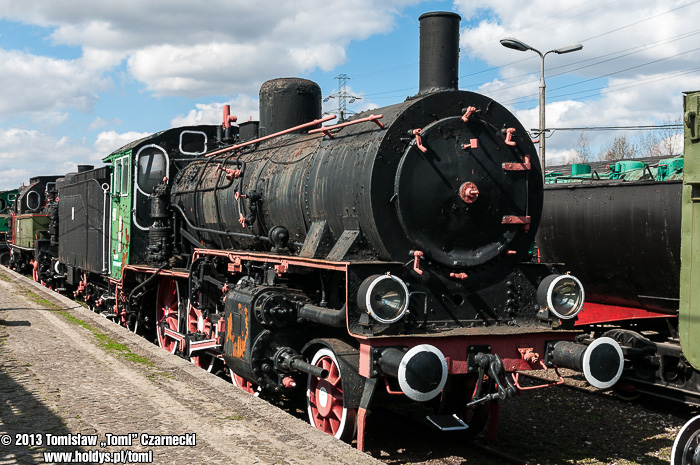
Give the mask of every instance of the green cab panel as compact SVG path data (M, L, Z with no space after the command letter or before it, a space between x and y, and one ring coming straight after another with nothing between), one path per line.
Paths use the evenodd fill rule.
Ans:
M6 214L1 214L0 212L0 235L2 235L8 232L9 231L10 223L10 216Z
M17 246L25 248L34 248L35 239L49 239L48 229L51 220L48 215L19 215L14 218L13 244Z
M11 213L14 202L18 194L17 188L12 190L4 191L0 192L0 236L4 237L9 232L11 225Z
M4 191L0 192L0 240L3 240L7 233L9 233L11 225L11 217L12 207L18 194L17 188L12 190Z
M103 160L112 164L112 177L110 197L110 216L111 226L110 249L110 277L116 280L121 280L124 267L129 264L132 201L131 190L132 151L130 149L114 153Z
M679 329L681 345L685 356L691 365L696 369L700 369L700 337L693 336L696 332L700 335L700 91L684 94L684 173L682 203L680 297L679 320Z

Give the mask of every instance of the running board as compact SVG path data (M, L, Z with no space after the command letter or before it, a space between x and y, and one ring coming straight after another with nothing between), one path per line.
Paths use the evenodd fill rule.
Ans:
M468 425L458 418L456 414L451 415L430 415L426 416L427 420L429 421L441 431L451 431L464 430L468 429Z

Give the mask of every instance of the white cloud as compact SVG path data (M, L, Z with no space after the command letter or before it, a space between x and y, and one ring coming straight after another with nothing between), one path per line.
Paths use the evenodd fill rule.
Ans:
M9 169L0 169L0 190L5 190L14 189L20 186L22 182L27 183L28 179L32 176L29 169L24 169L13 168Z
M541 60L534 51L520 52L500 46L499 39L508 36L514 37L543 52L577 42L583 43L583 50L561 56L550 52L546 59L547 93L546 120L548 128L565 127L617 126L657 124L675 117L682 112L681 92L694 86L700 78L700 72L672 75L696 67L700 57L697 44L697 27L694 20L699 6L678 0L660 3L649 0L641 0L634 2L608 2L601 0L572 3L561 3L539 0L524 3L513 0L494 2L483 0L455 0L456 9L463 17L461 44L463 54L498 68L501 77L479 85L479 90L511 108L527 129L539 127L538 92ZM547 140L547 157L565 159L577 140L578 132L555 132ZM589 133L594 150L623 133ZM627 138L633 138L638 134L630 131Z
M109 70L126 58L129 71L150 91L159 96L173 95L193 97L248 93L254 93L266 77L303 74L314 69L331 70L346 60L345 48L349 42L391 31L400 9L419 0L361 0L330 5L324 0L300 0L296 2L273 0L262 3L229 1L191 2L182 0L169 2L167 7L157 0L126 0L119 2L95 2L91 0L75 0L58 3L46 0L27 2L0 0L2 16L28 23L55 28L51 36L55 44L82 47L84 70Z
M129 143L140 139L150 135L149 133L131 131L123 133L118 133L114 131L103 131L97 135L94 145L96 151L91 158L94 161L98 161L118 149Z
M547 169L549 170L551 166L564 165L572 163L575 159L576 153L574 149L570 149L568 150L555 150L547 151L547 155L546 160Z
M75 169L76 165L88 163L91 158L91 150L82 144L67 137L56 138L35 130L13 128L6 130L0 130L0 189L10 189L18 186L23 182L27 182L29 177L37 175L60 175Z
M97 74L82 67L79 60L63 60L33 55L18 51L8 51L0 49L0 61L3 65L0 69L0 118L21 113L39 114L71 107L87 113L91 110L97 98L96 91L109 87L109 81Z
M97 117L89 124L88 129L93 130L100 129L105 127L109 125L109 122L104 119L100 117Z
M259 107L258 100L246 95L241 95L226 103L220 103L216 102L208 103L197 103L194 109L190 110L186 115L177 115L171 122L171 127L191 126L194 125L221 124L223 115L223 106L228 103L231 108L231 114L237 117L239 122L259 119Z
M61 175L76 169L77 165L82 164L102 165L101 161L103 157L133 141L150 135L150 133L132 132L118 133L114 131L104 131L98 134L92 148L86 145L85 141L76 141L66 136L58 138L36 130L30 130L14 128L6 130L0 129L0 190L13 188L27 181L29 177L37 175Z

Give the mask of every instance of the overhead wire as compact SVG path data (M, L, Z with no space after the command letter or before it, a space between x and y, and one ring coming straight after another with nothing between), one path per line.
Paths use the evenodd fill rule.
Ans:
M645 131L650 130L679 129L683 129L683 124L677 124L650 125L613 126L580 127L547 128L550 131L610 131L634 130Z
M584 80L550 89L551 92L576 85L628 71L669 59L678 57L678 56L700 50L700 48L696 48L673 56L651 61L638 65L613 72L594 78ZM620 90L641 85L636 83L632 85L628 85L627 83L608 85L594 89L588 89L580 91L563 94L559 94L551 95L550 98L555 98L574 95L581 93L606 89L610 89L609 92L618 87L623 86ZM636 82L648 83L689 73L697 70L700 68L689 68L691 69L682 70L670 73L665 73L659 77L659 75L653 75L647 78L640 79ZM538 94L529 94L531 95L516 98L505 103L509 103L526 98L532 98ZM494 92L497 92L503 89L495 89Z
M667 73L661 76L655 75L649 78L638 80L634 84L624 83L601 87L551 96L554 98L559 98L588 93L593 93L590 95L577 98L582 100L599 96L601 94L605 94L640 86L668 79L675 77L700 71L700 67L696 67L671 73ZM533 103L538 102L538 99L533 99L533 94L527 97L531 100L517 102L523 98L523 97L501 102L502 104L525 103Z
M605 32L585 39L580 40L579 42L585 42L602 37L609 34L646 22L664 15L687 7L700 2L700 0L695 0L688 3L680 6L666 11L650 17L642 19L626 25Z
M381 70L353 75L353 79L364 78L371 76L390 73L418 66L418 61L410 64L389 68ZM545 18L543 18L521 28L515 30L515 32L519 31L523 31L532 26L550 20L570 11L571 11L598 0L588 0L582 4L566 9ZM496 66L459 76L460 79L471 76L485 73L496 70L523 62L531 60L533 57L525 57L525 58L509 62L505 64ZM596 10L617 2L621 0L613 0L604 3L594 8L582 12L567 18L569 19L590 13ZM365 94L365 97L395 93L416 89L414 88L401 89L390 91L369 94ZM491 43L485 42L470 48L476 49Z
M649 50L670 43L700 34L700 30L695 30L669 38L625 49L570 63L549 68L550 71L565 68L569 68L575 65L589 62L600 58L611 57L588 65L570 69L556 73L547 75L548 78L556 77L576 71L588 68ZM532 75L533 74L529 72L515 76L511 76L499 79L501 82L515 79ZM478 87L487 83L485 82L476 84L472 84L471 87ZM535 81L529 81L526 83L517 84L519 85L528 84Z
M549 70L566 69L547 77L554 77L606 63L676 41L700 34L700 29L662 40L613 52L587 59L550 68ZM657 14L581 40L580 42L587 42L654 19L700 2L700 0L694 0L686 4L676 7ZM551 89L553 91L582 84L673 58L699 50L697 48L688 51L620 70L614 72ZM495 66L459 76L460 79L490 72L536 58L532 56L501 65ZM377 99L392 98L392 95L416 90L417 86L405 88L365 94L364 97L373 97ZM360 74L359 77L364 77L388 73L414 67L419 63L413 63L383 70ZM534 25L562 15L579 7L592 3L595 0L591 0L581 5L563 10L551 16L522 27L518 30L524 30ZM493 90L488 91L494 93L538 82L539 78ZM580 16L616 2L620 0L614 0L569 17L568 19ZM585 66L571 69L570 67L606 57L611 57ZM528 73L504 78L500 81L506 81L526 76L532 73ZM502 103L510 103L520 101L525 98L530 99L533 95L528 95ZM473 84L469 87L478 87L488 82ZM650 79L643 82L654 82L659 79ZM683 71L679 75L686 74L693 71ZM597 89L599 90L612 88L609 86ZM579 93L591 92L590 88ZM640 84L620 88L635 87ZM674 76L669 76L660 79L666 79ZM482 44L478 44L475 48L479 48ZM556 98L561 96L556 95L551 97Z
M530 27L536 24L550 20L568 11L570 11L592 2L592 0L565 10L516 29L512 29L510 33L527 32ZM591 13L595 11L621 1L619 0L611 0L613 1L608 1L602 4L574 15L564 18L564 20L568 20ZM482 48L485 46L492 45L492 41L499 39L501 37L491 37L482 43L481 43L470 46L470 48L474 50ZM549 26L545 24L537 28L531 29L531 31L536 31Z

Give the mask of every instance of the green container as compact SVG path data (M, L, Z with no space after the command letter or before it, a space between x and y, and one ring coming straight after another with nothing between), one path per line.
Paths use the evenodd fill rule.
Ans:
M676 157L678 158L673 158L661 160L658 167L657 172L656 179L660 181L668 180L673 179L682 179L683 175L683 157Z
M576 176L587 175L591 174L591 166L587 164L572 164L572 176Z

